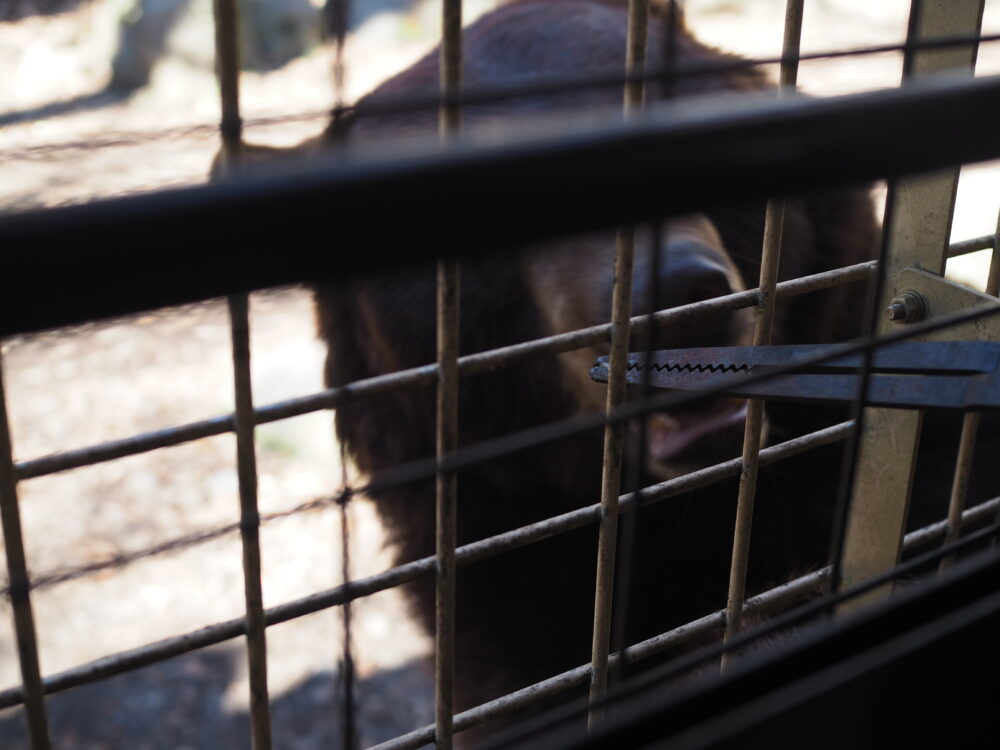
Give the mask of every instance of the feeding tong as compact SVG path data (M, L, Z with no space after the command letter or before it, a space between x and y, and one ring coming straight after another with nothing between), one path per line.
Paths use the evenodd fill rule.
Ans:
M721 387L719 395L796 401L849 402L857 398L859 374L863 363L863 353L856 352L754 382L745 382L748 376L788 367L846 348L844 344L828 345L786 345L751 347L727 347L663 350L628 355L627 380L630 385L638 386L648 382L651 387L661 389L698 390ZM902 342L880 346L874 353L866 402L872 405L889 407L966 410L1000 406L1000 343L986 342L951 341L947 342ZM598 358L590 377L599 382L608 382L608 360L607 356Z

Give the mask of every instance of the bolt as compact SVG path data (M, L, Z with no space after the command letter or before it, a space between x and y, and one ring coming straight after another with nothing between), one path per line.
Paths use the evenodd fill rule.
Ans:
M886 310L889 320L894 321L900 321L905 319L906 313L906 307L904 303L900 302L892 302Z
M907 290L891 300L886 312L889 320L900 323L911 323L919 321L926 317L928 305L926 299L918 292L911 290Z

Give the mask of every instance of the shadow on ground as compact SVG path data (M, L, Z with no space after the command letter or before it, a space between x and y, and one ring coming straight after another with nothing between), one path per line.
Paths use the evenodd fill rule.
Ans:
M21 110L16 110L0 113L0 128L27 121L37 121L97 109L118 103L127 98L128 93L116 91L109 88L103 88L98 91L63 100L55 101Z
M250 746L250 722L246 712L228 712L223 705L223 697L244 656L231 646L193 653L134 672L53 696L47 702L54 746L66 750L212 750L244 749ZM395 669L380 671L357 684L359 726L363 745L381 742L433 721L433 695L429 676L423 663L414 662ZM282 695L272 697L273 746L290 750L335 750L340 747L340 686L334 672L319 672ZM0 713L0 747L10 750L28 749L25 721L19 708Z

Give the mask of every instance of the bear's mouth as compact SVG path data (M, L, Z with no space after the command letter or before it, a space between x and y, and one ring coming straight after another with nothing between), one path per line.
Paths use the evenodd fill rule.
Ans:
M648 446L647 451L656 473L673 476L693 468L702 468L711 464L737 457L741 454L744 428L747 411L747 399L719 398L697 406L657 413L650 416L647 423Z

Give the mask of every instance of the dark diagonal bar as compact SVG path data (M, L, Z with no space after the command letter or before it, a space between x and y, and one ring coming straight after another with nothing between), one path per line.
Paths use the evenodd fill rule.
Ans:
M311 279L343 277L400 263L507 248L524 242L683 214L740 199L864 181L1000 157L1000 142L990 124L1000 121L1000 76L965 80L921 80L895 90L827 99L786 98L721 103L675 103L651 109L633 121L491 146L456 145L438 154L346 164L206 186L8 216L0 220L0 246L32 249L10 253L8 271L0 281L0 336ZM337 221L339 244L328 253L314 253L308 243L287 243L287 226L312 226ZM126 267L134 256L136 236L142 236L146 254L169 259L153 274L136 275L123 284L117 275L92 273L94 267ZM237 265L230 254L208 243L225 231L229 247L241 248ZM70 250L82 233L91 238L92 250L83 255ZM496 205L503 205L518 222L494 222ZM457 220L441 224L436 206L450 205ZM414 236L435 237L435 242L412 242ZM249 249L281 246L283 253Z

